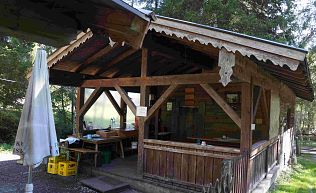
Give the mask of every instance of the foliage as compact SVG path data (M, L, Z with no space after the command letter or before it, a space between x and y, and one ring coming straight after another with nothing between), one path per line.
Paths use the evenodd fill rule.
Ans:
M298 26L295 14L294 4L295 0L274 0L264 1L242 0L152 0L148 1L142 0L135 0L132 2L141 5L145 4L145 8L150 9L161 15L199 23L217 27L233 31L267 39L290 44L295 44L295 36L294 32L298 30Z
M54 114L56 130L58 137L62 138L66 136L67 134L71 134L74 126L73 123L73 111L75 96L75 92L74 88L70 87L58 86L51 86L52 104Z
M15 108L20 108L23 97L24 98L27 86L27 81L26 77L28 70L31 65L31 52L34 45L32 43L15 38L11 37L0 37L0 99L0 108L8 108L6 107Z
M284 174L280 177L277 183L277 188L271 192L274 193L306 193L315 192L316 190L316 163L314 159L309 156L305 155L306 156L299 157L298 160L298 164L294 166L290 173Z
M3 153L12 153L12 145L5 143L1 144L0 142L0 154Z
M297 110L296 108L297 114L297 125L300 132L305 133L309 133L313 131L314 129L314 119L316 111L315 112L316 106L316 99L312 102L307 101L298 98L297 101ZM316 91L316 52L310 52L307 57L307 60L309 65L312 83L312 88L313 86L314 91Z
M20 113L19 111L7 110L5 111L0 111L0 143L7 143L11 144L14 142L17 129L18 128Z

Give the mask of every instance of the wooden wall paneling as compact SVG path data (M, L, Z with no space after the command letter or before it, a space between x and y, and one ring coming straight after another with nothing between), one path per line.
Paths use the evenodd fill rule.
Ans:
M181 170L182 158L182 154L178 153L174 153L174 178L177 180L181 181Z
M174 154L176 153L170 152L165 153L167 154L166 157L166 162L167 166L166 177L172 179L174 178L174 173L175 169L174 164Z
M189 155L189 161L188 176L188 182L195 184L196 182L197 165L197 156L195 155Z
M167 152L165 151L161 151L160 153L159 160L160 158L159 163L159 176L166 177L167 175Z
M196 179L196 184L203 185L204 185L205 168L205 159L204 157L198 156L197 159L197 164ZM200 151L202 150L198 150L196 151ZM202 151L203 153L203 150Z
M213 183L218 179L220 179L221 175L222 167L222 163L223 159L215 158L214 157L213 166L213 173L212 180L213 178Z
M205 159L205 169L204 184L207 184L205 185L212 183L213 185L214 181L213 176L214 158L208 157L207 157Z
M183 181L187 182L188 181L188 177L189 165L188 167L189 161L189 155L185 154L182 154L181 169L181 181Z

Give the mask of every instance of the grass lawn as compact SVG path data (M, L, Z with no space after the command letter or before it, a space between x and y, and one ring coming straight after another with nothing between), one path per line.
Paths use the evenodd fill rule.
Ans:
M306 155L305 155L298 158L298 164L295 166L288 172L281 175L277 182L276 189L270 192L273 193L316 193L316 161L311 158L310 156Z
M311 141L313 140L307 141L309 140L303 140L305 141L300 141L300 145L302 146L306 146L316 148L316 141Z

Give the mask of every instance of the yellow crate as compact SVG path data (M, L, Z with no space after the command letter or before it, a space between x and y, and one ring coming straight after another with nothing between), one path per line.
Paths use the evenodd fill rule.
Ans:
M66 159L66 156L62 155L58 156L49 157L49 163L59 164L58 163L58 162L63 161L67 160Z
M56 163L57 164L53 163L48 163L47 172L47 173L54 174L58 174L58 164Z
M58 165L58 170L60 171L62 171L66 172L64 171L70 170L77 169L77 162L71 161L61 161L63 162L59 162Z
M63 176L69 176L76 175L77 171L77 168L73 169L69 169L64 171L65 170L60 170L58 171L58 175Z

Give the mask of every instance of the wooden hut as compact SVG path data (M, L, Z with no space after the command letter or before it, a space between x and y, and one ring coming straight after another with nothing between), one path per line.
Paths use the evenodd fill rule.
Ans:
M114 42L108 34L88 32L84 33L68 46L61 48L51 55L49 59L51 84L66 85L78 87L77 94L77 133L81 131L83 116L104 91L111 98L110 90L116 90L121 96L121 105L112 99L112 103L121 117L123 129L126 116L126 106L136 115L137 109L145 110L145 116L138 116L138 173L147 179L158 180L163 183L195 189L199 189L221 178L223 162L232 159L233 192L249 192L274 168L287 165L292 154L294 123L295 99L299 97L310 101L314 99L305 50L258 38L211 27L159 16L150 23L141 48L138 49L123 41ZM136 106L128 96L128 92L140 92L140 108ZM84 88L94 88L94 91L84 104Z

